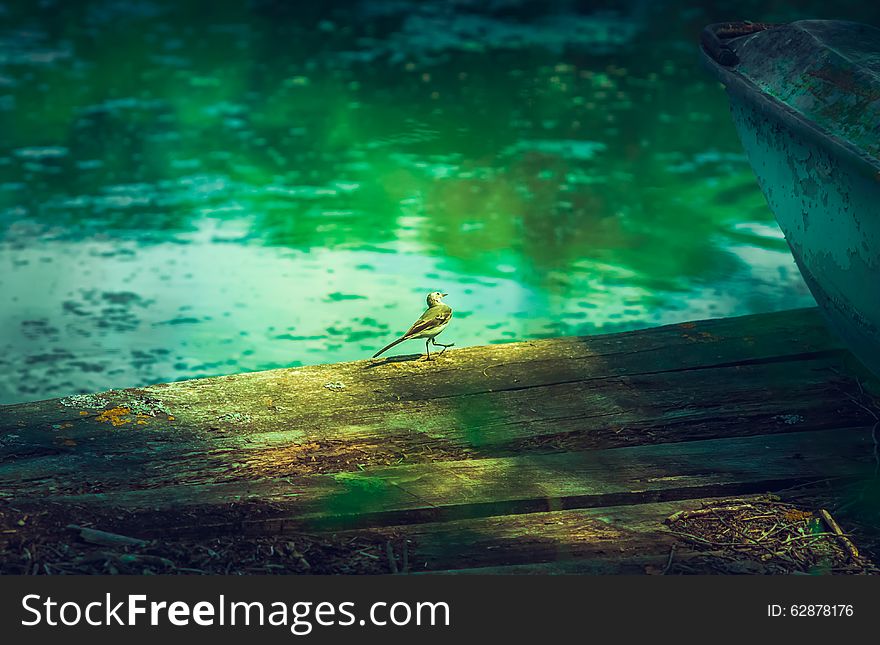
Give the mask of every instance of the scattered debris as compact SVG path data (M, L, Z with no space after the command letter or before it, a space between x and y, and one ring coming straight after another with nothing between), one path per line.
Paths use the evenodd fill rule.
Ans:
M386 556L389 564L390 574L398 574L398 569L394 553L393 548L390 541L387 541L385 545L386 551Z
M804 573L874 573L879 570L861 556L855 546L824 508L815 512L782 501L776 496L766 496L762 498L712 501L700 509L676 512L665 521L671 532L699 551L711 552L716 561L729 573L732 567L743 572L779 574Z
M428 463L464 460L474 454L469 450L449 441L427 439L414 446L401 433L389 432L385 436L373 438L365 437L358 440L326 440L284 444L276 447L243 451L236 456L238 465L234 470L228 468L221 476L222 481L245 480L267 477L305 476L326 473L347 473L363 471L368 467L378 467L409 463ZM219 481L215 473L211 473L209 481Z
M391 540L386 541L385 546L385 553L389 567L390 574L402 574L404 575L409 573L409 548L408 546L409 540L405 539L402 541L401 558L401 562L399 567L393 545Z
M660 575L664 575L668 574L672 567L674 560L675 555L677 548L677 544L673 543L670 548L669 556L668 557L667 562Z
M851 540L844 533L838 524L826 509L820 509L819 513L822 518L847 551L852 562L860 562L860 554L857 548Z
M19 504L14 508L0 498L0 574L54 575L113 574L141 575L146 574L184 575L311 574L388 574L385 543L400 543L400 534L392 528L337 534L308 534L287 530L268 535L257 535L234 529L218 533L202 529L214 524L240 526L260 518L266 519L286 515L283 508L264 502L231 504L223 509L187 508L173 519L178 526L189 525L190 530L173 534L161 532L161 539L147 541L112 532L134 530L149 536L160 525L158 514L136 513L121 509L94 509L68 504L41 503L30 506ZM408 569L408 555L404 550L402 572ZM28 519L24 526L18 524L23 512ZM91 525L99 525L110 530L90 529Z
M149 543L145 540L81 526L73 524L69 524L66 528L79 532L79 537L83 540L90 543L105 546L118 546L122 545L129 546L144 546Z
M103 565L102 568L116 568L118 572L121 566L136 566L140 568L165 570L175 568L175 562L160 556L145 554L119 553L98 551L83 555L75 560L76 565Z

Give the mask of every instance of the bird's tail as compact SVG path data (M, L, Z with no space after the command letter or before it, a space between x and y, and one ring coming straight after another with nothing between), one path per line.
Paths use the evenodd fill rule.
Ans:
M401 337L391 343L383 348L373 355L373 358L377 358L379 356L383 353L400 343L407 339L405 337Z

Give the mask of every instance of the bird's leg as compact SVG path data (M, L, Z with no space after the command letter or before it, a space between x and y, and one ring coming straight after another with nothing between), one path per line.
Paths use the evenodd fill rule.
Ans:
M429 343L431 339L427 339L426 342L426 354L427 352L426 360L430 361L431 359L432 361L429 348Z
M446 348L454 346L454 343L446 344L437 343L435 337L431 337L431 343L435 346L439 346L443 348L440 352L439 354L442 355Z

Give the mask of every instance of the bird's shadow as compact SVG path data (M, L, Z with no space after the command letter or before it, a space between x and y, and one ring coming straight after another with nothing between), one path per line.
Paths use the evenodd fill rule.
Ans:
M394 363L418 361L425 360L424 354L413 354L411 355L405 355L393 356L377 360L375 359L363 368L365 369L370 369L384 365Z

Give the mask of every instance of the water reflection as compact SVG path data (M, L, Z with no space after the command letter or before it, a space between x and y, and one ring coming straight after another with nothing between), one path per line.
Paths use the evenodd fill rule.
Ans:
M263 0L249 3L71 2L10 3L0 15L0 403L238 371L363 358L409 325L430 289L446 290L458 320L445 334L459 345L632 328L679 320L795 307L812 303L741 153L722 94L697 65L693 42L703 24L747 12L744 4L631 1L624 8L588 9L566 2L340 2L313 7ZM771 21L797 18L780 5L752 2L750 15ZM849 16L871 22L877 10L854 2ZM828 11L817 2L810 13L815 17Z

